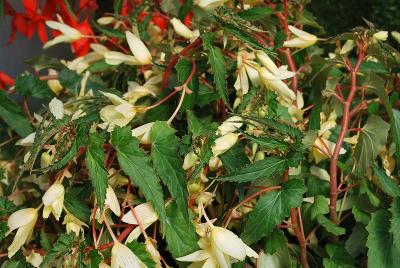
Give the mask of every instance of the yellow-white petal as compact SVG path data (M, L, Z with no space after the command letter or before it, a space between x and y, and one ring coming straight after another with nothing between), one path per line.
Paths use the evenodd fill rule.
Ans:
M221 227L213 227L211 233L212 243L214 243L216 247L224 253L238 260L244 260L246 256L246 250L245 245L241 239L235 234L229 230Z
M81 38L82 36L82 34L77 30L63 23L62 23L55 21L47 21L45 22L48 27L52 29L57 30L61 32L69 38L73 40L77 40Z
M48 41L43 45L43 49L46 49L60 43L69 43L73 41L72 39L65 35L60 35Z
M132 136L140 139L140 143L145 144L151 144L150 134L152 126L153 126L154 122L150 122L136 128L132 129Z
M11 214L9 218L7 224L9 229L9 233L16 229L24 226L29 224L37 219L37 210L34 208L26 208L17 211Z
M34 267L39 267L43 260L43 256L36 252L32 251L30 255L26 256L26 261L29 263Z
M278 92L281 96L290 101L292 101L296 100L296 96L294 93L285 83L275 76L264 67L263 67L259 69L259 73L260 77L264 84L266 88Z
M199 250L192 253L182 257L176 258L176 260L184 262L197 262L205 260L209 258L210 258L210 253L207 251L203 250Z
M194 37L194 33L185 25L179 19L175 18L171 19L170 21L176 33L177 34L186 39L191 39Z
M215 145L212 148L213 156L217 156L224 153L225 152L235 145L238 139L239 134L235 133L229 133L225 135L216 139L215 141Z
M388 37L388 31L380 31L376 33L372 36L376 39L380 41L386 41Z
M31 237L37 218L37 211L34 215L34 217L28 224L21 227L18 230L11 245L8 248L8 257L11 258Z
M306 40L311 42L315 42L319 39L316 36L299 29L293 26L289 25L288 27L291 32L298 37L304 40Z
M116 216L120 216L121 213L120 206L118 199L114 191L111 186L109 186L106 191L106 197L105 204L108 205L111 210Z
M130 65L140 65L140 62L136 57L119 52L114 51L110 51L105 53L104 52L104 57L107 64L112 65L118 65L124 63Z
M128 247L124 245L119 242L115 242L112 248L111 255L111 268L140 268L144 266L142 265L140 260Z
M140 220L142 224L151 224L157 221L158 220L158 216L150 203L144 203L135 207L135 211ZM130 211L124 215L122 219L122 221L126 223L138 225L138 221L136 219L135 215L133 215L132 211Z
M97 23L101 25L106 25L110 24L115 21L114 17L110 16L106 16L104 17L99 17L101 18L97 19Z
M257 51L256 54L256 56L263 66L267 68L271 73L275 74L278 72L278 68L276 65L268 55L263 51Z
M50 111L56 119L62 119L64 115L64 107L63 102L56 98L54 98L50 101L49 105L49 109Z
M34 132L30 134L24 138L17 141L16 144L16 145L25 146L32 146L32 143L33 145L35 139L35 135L36 133Z
M238 130L243 124L243 119L239 116L232 116L226 120L219 126L217 130L217 134L222 135L222 136L231 132L234 132Z
M198 0L194 2L202 8L205 9L214 9L218 7L223 5L224 3L228 1L229 0Z
M91 43L90 46L91 49L95 52L100 55L104 55L106 53L110 51L108 48L103 45L96 43Z
M135 57L140 63L141 64L145 65L146 64L151 64L152 62L152 57L149 51L145 45L140 38L136 36L132 33L128 31L126 31L126 35L127 41L131 51Z
M185 170L186 170L194 166L196 163L198 159L197 155L192 151L191 151L185 156L182 168Z
M352 50L355 46L355 44L354 40L347 40L344 44L340 51L340 54L346 54Z

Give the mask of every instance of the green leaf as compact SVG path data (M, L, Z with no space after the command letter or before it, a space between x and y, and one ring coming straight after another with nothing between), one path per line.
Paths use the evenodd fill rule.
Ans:
M3 240L6 235L6 233L7 233L9 229L8 226L7 221L0 221L0 241Z
M203 143L200 145L202 145L200 150L196 152L197 155L200 160L196 168L192 174L190 180L193 180L199 173L209 161L213 155L211 147L215 144L215 133L210 133L209 135L205 136L200 136L199 139Z
M277 228L268 236L267 235L264 251L269 254L273 254L278 251L285 247L287 241L285 235L283 231Z
M268 157L264 159L259 161L258 161L251 165L249 165L243 168L233 172L228 175L224 176L218 178L218 180L223 181L228 181L237 182L241 183L251 181L255 181L259 179L267 179L271 178L275 176L282 175L287 168L287 163L286 159L284 159L277 157Z
M69 212L82 221L89 224L91 212L90 208L83 203L82 200L80 200L75 196L73 194L66 192L64 198L64 205Z
M89 177L93 186L99 206L100 210L102 211L104 207L104 203L106 198L106 192L108 185L108 174L104 166L105 156L102 146L104 142L104 137L97 133L92 133L89 137L89 143L87 148L86 157L85 159L89 174Z
M390 233L393 235L394 243L399 250L400 248L400 197L395 197L393 200L391 207L392 218L390 224Z
M259 240L264 236L268 236L272 232L275 227L283 221L285 217L289 216L291 208L294 208L300 206L302 202L302 197L306 190L303 181L298 179L292 179L287 182L283 183L281 190L268 192L258 200L252 211L248 215L246 222L245 220L244 230L241 237L246 244L251 244Z
M146 245L145 243L141 243L136 241L132 241L132 242L125 244L147 267L156 267L156 264L152 258L150 254L146 249Z
M376 212L372 213L370 222L367 227L368 235L367 242L366 244L368 248L368 267L386 267L384 268L398 267L400 260L400 252L398 248L394 245L394 239L393 235L389 232L390 226L390 213L385 210L379 210Z
M345 234L346 230L342 227L340 227L335 224L323 215L322 214L318 214L320 215L317 215L317 220L319 224L323 227L330 233L337 236Z
M118 161L123 170L130 178L133 184L137 185L147 200L150 202L160 218L161 222L165 225L166 214L164 205L163 192L157 176L154 170L150 165L149 158L139 147L139 140L136 138L131 136L131 129L128 127L121 128L117 126L112 133L111 140L113 145L117 152Z
M193 224L185 219L175 203L173 202L166 208L167 218L164 224L164 235L165 235L169 250L172 254L174 258L184 256L197 250L198 248L197 241L198 239Z
M59 76L58 77L60 82L63 87L67 89L71 92L75 94L76 94L80 91L82 76L78 74L75 71L65 68L59 72ZM87 89L91 89L94 91L103 90L107 86L106 85L98 76L92 75L88 78L86 86Z
M31 125L19 107L15 102L8 98L5 91L0 91L0 118L16 132L20 137L25 137L34 131Z
M92 250L88 253L88 257L90 261L88 268L98 268L100 263L101 263L103 259L98 250Z
M246 138L258 144L262 148L266 150L278 150L282 152L287 152L289 149L289 144L285 141L266 136L265 137L261 136L260 137L254 136L246 133L242 133L246 136Z
M326 197L321 195L315 196L314 201L314 202L311 206L311 218L314 219L319 215L323 215L329 212L329 203Z
M4 217L8 216L17 210L17 208L15 204L11 201L7 199L8 198L2 196L1 198L0 196L0 217Z
M150 136L152 141L151 156L155 168L162 181L166 184L177 204L179 209L187 219L188 217L188 196L186 184L186 175L184 172L182 167L183 161L178 153L179 145L179 141L175 134L175 130L169 126L166 122L155 122L152 127Z
M377 177L380 183L381 188L384 192L392 197L396 197L400 196L400 186L396 184L394 180L387 175L384 170L374 163L373 166L374 173Z
M372 164L382 148L386 144L390 125L379 117L374 115L369 117L366 123L363 127L358 139L357 144L355 148L355 153L356 167L357 171L361 174L365 174L368 167Z
M208 61L211 66L212 71L214 79L214 83L217 91L227 107L231 108L229 101L227 88L225 60L223 54L219 48L212 45L213 37L213 33L208 33L202 36L203 40L204 47L208 52Z
M193 92L189 94L186 94L184 100L182 104L181 109L183 111L191 109L197 104L197 100L199 89L199 82L198 77L195 73L192 78L187 85L190 90ZM192 71L193 66L192 62L187 59L182 59L178 61L179 62L175 65L175 69L177 70L178 81L182 84L184 84L189 77ZM182 94L182 90L181 93L179 94Z
M179 14L179 19L183 21L187 15L190 11L192 6L193 6L193 0L187 0L185 1L184 1L180 9Z
M393 139L394 144L395 142L396 148L396 154L395 152L396 162L399 163L400 163L400 111L396 109L393 109L393 114L391 127L391 131Z
M191 132L193 136L197 137L198 136L209 133L212 130L204 124L194 113L193 111L189 110L187 110L187 118L188 128L189 132Z
M247 156L244 151L244 145L240 143L237 143L230 149L221 155L219 155L219 157L222 161L223 165L227 170L230 173L240 169L243 168L249 164L250 164L250 162Z
M355 260L354 259L346 250L343 246L330 244L326 245L326 253L328 253L329 257L330 258L324 258L323 260L324 268L349 268L354 267Z
M248 20L258 20L264 17L275 13L275 12L272 8L268 7L263 7L259 6L261 7L255 7L239 12L238 15L240 17L243 19Z
M43 55L36 56L30 59L24 61L35 68L35 70L39 71L43 69L49 69L49 68L58 70L59 69L60 69L65 66L57 59L48 56L43 54Z
M370 219L369 215L361 210L355 206L353 206L352 211L352 213L356 221L364 224L367 225L370 220Z
M65 255L71 251L74 239L74 234L65 234L65 233L60 235L58 239L54 244L52 248L47 253L43 259L43 260L40 266L42 268L44 268L48 266L59 256Z
M97 30L98 30L103 34L108 37L113 37L117 38L122 39L124 40L126 37L124 33L116 29L105 27L96 23L93 23L93 24Z
M48 86L46 82L39 79L39 78L32 74L20 74L15 80L15 91L19 93L21 95L27 97L34 97L40 99L46 99L44 100L50 99L55 96L54 95L54 94Z
M123 0L114 0L114 5L113 3L114 11L116 14L120 14L121 13L122 5Z

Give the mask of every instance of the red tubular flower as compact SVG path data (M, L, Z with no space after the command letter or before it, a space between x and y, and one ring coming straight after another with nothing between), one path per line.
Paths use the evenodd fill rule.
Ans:
M93 39L91 38L83 38L79 40L72 43L72 49L75 55L79 57L79 56L83 56L87 54L90 50L90 45L93 41ZM79 31L84 35L94 35L93 31L88 21L88 18L85 18L82 22L78 23L79 22L75 21L70 25Z
M168 27L168 22L165 17L163 17L161 13L157 12L156 11L153 15L152 20L150 21L156 25L163 31L167 29Z
M193 16L193 13L190 11L186 16L183 21L184 24L188 27L192 26L191 25L191 21Z
M3 72L0 71L0 89L4 89L6 86L6 85L10 86L14 85L14 80L9 76Z

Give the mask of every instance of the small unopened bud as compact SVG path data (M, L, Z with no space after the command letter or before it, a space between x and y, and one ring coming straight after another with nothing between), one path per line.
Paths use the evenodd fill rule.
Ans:
M101 25L106 25L110 24L115 21L114 17L108 16L104 17L102 17L97 20L97 23Z

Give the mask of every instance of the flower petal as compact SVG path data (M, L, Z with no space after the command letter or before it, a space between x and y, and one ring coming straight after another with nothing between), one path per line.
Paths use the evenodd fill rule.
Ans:
M158 216L154 210L150 203L144 203L135 207L135 211L139 218L142 224L151 224L158 220ZM122 219L123 222L137 225L138 223L135 217L132 212L132 211L127 212Z
M213 227L211 235L213 242L219 250L232 257L238 260L244 260L246 256L246 249L242 240L235 234L229 230L221 227Z
M136 36L132 33L128 31L126 31L126 35L127 41L131 51L135 57L140 63L141 64L145 65L146 64L151 64L152 62L152 57L149 51L145 45L140 38Z
M8 224L9 232L10 232L16 229L24 226L27 225L33 221L36 221L37 217L37 210L34 208L26 208L17 211L11 214L8 220Z
M182 257L176 258L176 260L186 262L197 262L205 260L209 258L210 258L210 253L204 250L199 250L192 253Z

